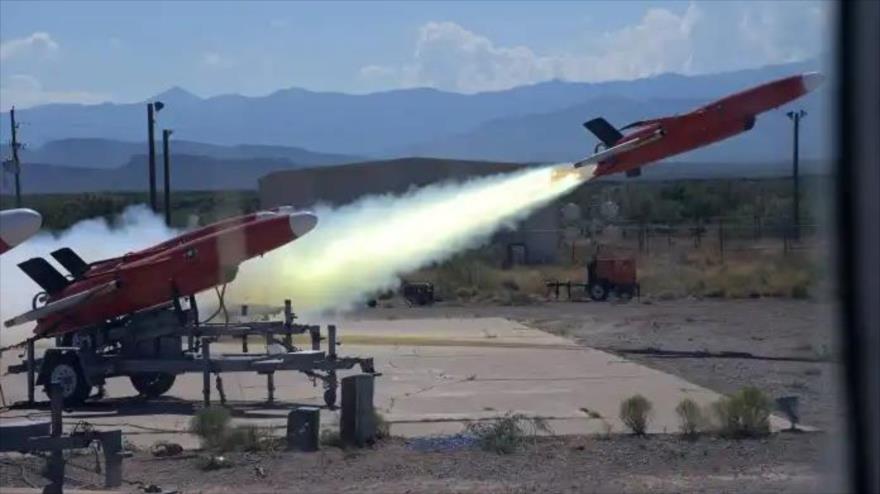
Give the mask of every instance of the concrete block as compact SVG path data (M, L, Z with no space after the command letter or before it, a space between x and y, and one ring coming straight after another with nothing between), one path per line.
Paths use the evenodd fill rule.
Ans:
M50 432L50 420L44 420L35 421L24 419L22 420L4 421L0 426L0 451L24 451L28 449L27 444L30 438L42 436L49 436Z
M341 380L342 396L341 404L340 433L343 442L360 447L367 445L374 440L376 433L375 415L373 399L374 393L374 376L369 373L345 377Z
M287 429L287 450L296 450L308 452L317 451L319 442L320 420L320 409L316 407L298 407L290 412L288 416Z

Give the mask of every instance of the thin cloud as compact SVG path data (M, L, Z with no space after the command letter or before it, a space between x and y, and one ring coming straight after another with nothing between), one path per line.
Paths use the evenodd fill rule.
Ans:
M0 87L0 111L6 111L11 107L24 108L46 104L55 103L94 104L105 102L112 98L109 94L78 90L46 90L40 80L33 76L25 74L16 74L4 79Z
M18 57L52 54L59 49L59 44L46 32L35 32L28 36L23 38L13 39L0 43L0 60L7 60Z
M699 4L693 2L680 14L664 8L649 8L638 22L615 30L597 33L592 42L575 53L559 54L540 54L526 46L500 46L484 35L473 32L455 22L429 22L420 27L411 62L400 66L367 65L359 70L359 78L367 83L401 87L426 86L467 93L497 90L554 79L585 81L628 80L670 72L689 74L739 69L764 65L802 60L819 55L823 40L827 40L827 13L820 4L799 4L767 2L751 2L744 4Z

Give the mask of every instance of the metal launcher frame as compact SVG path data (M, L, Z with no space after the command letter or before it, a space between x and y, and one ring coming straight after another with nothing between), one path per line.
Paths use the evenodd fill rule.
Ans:
M203 376L203 401L206 406L211 403L211 373L216 375L216 385L221 401L225 402L221 372L255 372L266 375L268 402L275 402L274 373L278 371L299 371L315 382L321 380L325 390L323 398L327 406L335 407L338 384L337 371L351 369L358 365L364 373L375 374L372 358L337 356L337 329L335 325L327 325L326 338L321 335L320 326L295 324L290 300L284 300L284 321L254 322L243 324L217 323L198 323L198 308L191 296L189 310L182 310L178 302L133 315L123 323L85 329L59 339L57 346L47 349L42 358L35 358L34 340L28 340L24 362L9 368L9 373L27 373L28 402L33 404L36 385L49 385L53 370L59 361L78 366L76 379L83 378L90 392L92 386L101 386L109 377L128 376L134 381L137 376L154 375L169 376L170 380L154 393L145 393L136 385L142 395L159 396L170 388L176 375L199 371ZM241 341L241 352L212 355L212 344L222 337L230 337ZM249 353L249 338L253 336L261 337L266 343L267 353ZM293 335L310 334L310 349L301 349L294 346ZM321 342L327 339L327 351L321 349ZM284 350L271 352L272 347Z

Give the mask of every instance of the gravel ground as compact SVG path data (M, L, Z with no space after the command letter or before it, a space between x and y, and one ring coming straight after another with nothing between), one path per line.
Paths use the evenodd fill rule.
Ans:
M392 439L371 450L346 451L330 448L315 454L230 454L234 467L202 473L197 452L170 459L156 459L142 452L125 461L126 491L141 492L144 485L155 484L182 492L226 493L249 492L380 492L384 493L547 492L772 492L776 493L833 492L839 470L840 435L835 432L841 415L837 397L833 309L830 305L804 301L760 299L736 301L689 300L664 302L598 303L552 303L521 307L474 307L445 305L419 309L389 308L362 311L357 317L384 319L435 317L502 316L573 339L591 347L605 349L726 394L748 384L760 387L772 396L795 395L801 398L802 423L824 430L816 433L782 433L763 440L730 441L705 437L692 443L673 436L656 435L646 439L622 436L605 439L594 437L545 437L518 453L504 457L469 447L426 449L423 443ZM6 455L0 458L0 486L40 485L41 460ZM705 356L685 358L630 353L630 349L701 352L749 352L754 358L721 358ZM100 485L100 477L72 466L68 471L68 486ZM93 466L94 458L79 455L73 462Z
M842 416L838 381L840 372L835 349L836 323L833 305L808 301L765 298L738 300L715 300L635 301L628 303L551 303L528 306L493 307L471 306L438 306L418 309L396 308L360 312L357 317L384 318L454 317L506 317L536 328L570 338L584 345L620 354L626 358L672 374L724 394L732 393L744 386L756 386L775 398L793 395L799 397L802 423L826 430L836 429ZM628 351L645 349L720 354L724 352L747 352L758 358L679 357L645 354L633 354Z
M234 466L226 469L203 472L198 454L160 460L141 452L125 461L126 492L142 492L142 487L151 484L184 492L221 493L295 492L334 493L345 492L418 493L512 492L519 493L594 492L768 492L781 493L830 492L825 477L816 469L815 460L827 441L823 433L779 434L766 440L730 441L706 438L691 442L671 436L654 436L646 439L624 436L607 439L580 437L542 438L522 451L509 455L499 455L472 448L431 452L420 451L401 439L388 440L372 450L350 451L328 448L314 454L292 453L244 453L228 455ZM29 482L37 486L39 462L32 460L7 460L0 461L0 485L23 486L22 471L27 471ZM70 487L99 483L99 478L78 469L68 468ZM80 456L76 461L89 466L90 461Z

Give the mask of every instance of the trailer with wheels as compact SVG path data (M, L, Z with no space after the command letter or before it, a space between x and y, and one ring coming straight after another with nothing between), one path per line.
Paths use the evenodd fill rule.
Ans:
M624 257L601 257L597 256L590 261L587 266L587 281L586 288L591 299L595 301L605 301L612 293L622 300L628 300L635 296L640 296L640 286L637 281L636 264L634 258Z
M375 374L372 358L338 356L336 351L337 341L336 327L332 325L326 327L326 337L321 335L321 326L296 324L290 301L285 301L284 321L239 324L221 323L200 323L195 299L190 297L188 310L183 310L178 302L132 315L124 320L84 329L57 339L56 346L46 350L41 358L36 358L33 339L28 341L25 360L21 364L10 366L9 373L28 373L28 401L33 403L36 387L58 382L66 406L77 405L91 398L93 388L103 386L108 378L127 377L140 395L146 398L155 398L169 391L173 386L177 375L194 372L203 374L203 398L206 405L211 401L211 374L217 375L216 386L222 402L226 400L219 375L226 372L255 372L266 376L268 401L274 401L274 374L279 371L298 371L324 387L323 399L328 407L334 407L337 399L338 372L359 366L364 373ZM212 345L222 338L240 342L241 353L211 354ZM265 342L266 352L249 352L249 340L255 336ZM294 346L293 337L299 334L309 334L309 347L301 348ZM321 340L327 340L326 351L321 348Z

